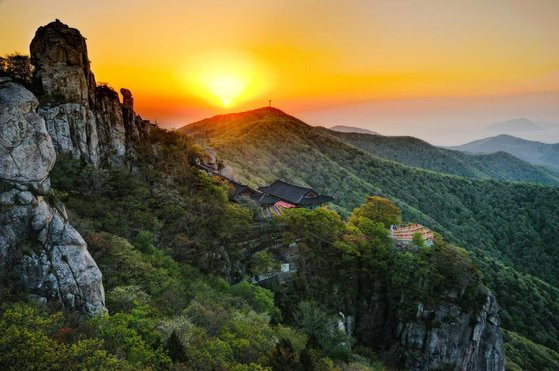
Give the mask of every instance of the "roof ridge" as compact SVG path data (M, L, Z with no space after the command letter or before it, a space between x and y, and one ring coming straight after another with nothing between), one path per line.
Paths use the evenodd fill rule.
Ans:
M280 179L275 179L277 180L272 183L273 184L277 182L280 182L285 184L288 185L299 188L304 189L315 190L311 187L307 187L298 185L291 183L285 181Z

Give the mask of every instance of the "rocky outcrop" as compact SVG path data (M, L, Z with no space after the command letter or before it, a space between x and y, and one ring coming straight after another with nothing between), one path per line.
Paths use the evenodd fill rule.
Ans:
M30 45L31 63L35 66L34 79L41 94L46 100L56 103L78 103L88 107L94 105L96 83L90 68L90 63L85 40L77 29L71 28L57 20L38 29Z
M34 299L44 302L55 301L68 308L78 309L88 314L95 314L106 310L104 304L104 293L101 273L89 253L85 242L78 232L70 225L63 203L48 201L50 186L48 175L56 159L55 149L42 117L35 112L39 102L33 94L21 86L10 82L0 82L0 265L17 272L22 284Z
M77 103L64 103L59 105L49 106L42 106L38 111L41 116L45 119L48 131L53 140L53 143L57 153L66 153L71 154L74 159L83 158L95 165L99 165L101 161L99 143L99 138L97 130L97 121L94 113L87 106Z
M58 153L69 153L75 158L82 158L96 166L103 164L124 164L129 157L134 157L134 145L144 137L150 124L134 113L132 94L128 89L121 89L124 103L120 103L118 93L106 85L96 86L95 79L90 67L85 40L77 29L71 28L57 20L38 29L30 45L31 62L35 67L33 79L41 104L38 112L44 117L55 148Z
M0 107L0 158L0 176L3 180L28 187L39 189L43 183L47 182L48 173L54 164L55 154L50 137L45 127L44 120L34 111L38 104L37 100L32 93L16 84L6 81L1 84Z
M356 329L356 336L366 344L381 340L384 346L390 347L390 353L394 355L395 361L403 365L406 370L430 370L435 369L504 371L505 354L498 313L498 305L492 293L481 285L477 300L481 304L476 308L471 302L469 310L464 308L462 297L465 293L452 293L429 305L420 303L414 316L404 317L398 303L390 302L378 286L375 294L362 305Z
M97 134L99 138L99 151L107 163L114 164L121 164L125 161L128 149L132 151L132 144L126 140L126 132L122 110L119 100L118 93L106 86L99 86L96 91L96 100L95 111L97 127Z
M499 326L498 308L494 296L489 293L486 298L486 302L478 313L471 315L463 311L458 305L448 303L439 305L431 309L426 309L420 304L415 321L405 322L400 323L397 330L399 343L405 350L403 354L404 362L407 369L414 370L442 369L446 368L462 370L488 370L497 371L504 370L504 345Z
M132 94L128 89L122 88L121 87L120 91L123 98L122 109L124 121L126 136L127 134L127 141L135 143L140 142L144 139L151 123L147 120L143 120L140 116L135 113L133 109L134 101Z

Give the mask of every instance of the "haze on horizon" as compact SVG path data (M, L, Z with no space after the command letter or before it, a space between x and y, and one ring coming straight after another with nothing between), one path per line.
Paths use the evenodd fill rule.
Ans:
M164 0L155 2L146 0L96 1L36 0L32 2L0 0L0 21L4 28L0 35L0 56L14 51L27 54L29 43L38 27L57 19L80 30L87 39L92 68L98 81L105 81L116 88L127 87L133 91L138 112L165 127L176 127L216 114L246 110L266 105L271 98L273 105L314 125L343 125L364 127L387 135L412 135L437 144L453 145L494 134L483 130L484 125L517 117L559 124L559 2L555 0L502 0L461 2L444 0L363 2L357 0L340 3L336 1L192 1ZM559 142L559 128L544 131L515 133L519 137L547 142Z

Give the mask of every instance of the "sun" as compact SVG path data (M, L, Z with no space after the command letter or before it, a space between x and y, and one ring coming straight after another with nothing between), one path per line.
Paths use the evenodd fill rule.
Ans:
M240 97L247 88L248 82L238 75L228 74L217 74L209 79L208 86L210 93L225 107L230 107L234 103L236 99Z
M268 91L272 83L272 78L268 68L256 56L236 51L212 51L190 56L188 61L184 64L182 79L188 92L207 101L208 103L226 108L230 108L259 97Z

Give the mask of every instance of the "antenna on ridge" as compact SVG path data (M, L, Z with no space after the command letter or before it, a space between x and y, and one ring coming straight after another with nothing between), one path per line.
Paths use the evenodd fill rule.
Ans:
M272 107L271 102L271 98L269 101L269 107Z

